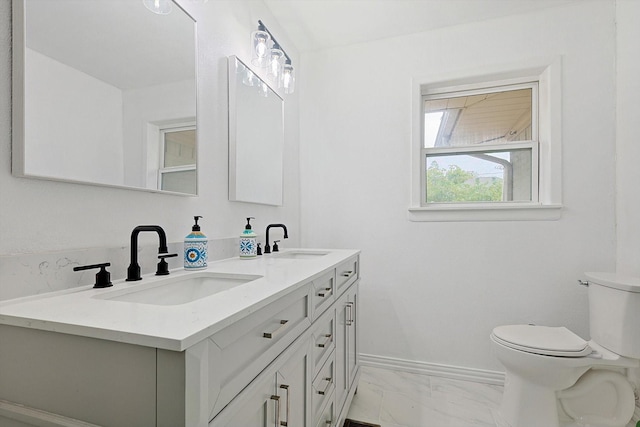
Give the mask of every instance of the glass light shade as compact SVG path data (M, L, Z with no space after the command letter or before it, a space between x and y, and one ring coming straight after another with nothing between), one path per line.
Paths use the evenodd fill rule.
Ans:
M170 13L172 9L172 0L143 0L143 3L146 8L154 13L161 15L166 15Z
M284 64L282 72L282 76L280 80L280 87L284 88L285 94L290 94L294 92L295 84L295 72L294 67L290 64Z
M283 66L284 58L284 54L282 50L275 48L270 50L271 52L268 64L267 72L267 76L271 81L277 82L281 76Z
M258 84L258 93L263 97L268 97L269 93L269 88L265 82L259 81Z
M243 72L242 83L245 85L251 87L256 86L259 82L259 80L251 70L247 69L246 69L244 73Z
M257 30L252 33L251 37L252 41L252 63L257 66L263 67L267 66L269 57L269 44L271 37L266 31Z

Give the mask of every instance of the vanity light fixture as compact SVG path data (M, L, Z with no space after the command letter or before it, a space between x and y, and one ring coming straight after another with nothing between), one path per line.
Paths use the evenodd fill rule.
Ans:
M166 15L170 13L172 9L172 0L143 0L143 3L146 8L152 12L161 15Z
M277 84L279 88L283 88L285 94L290 94L294 92L295 76L295 71L290 58L261 20L258 20L258 29L252 33L251 37L252 47L252 64L262 68L266 68L266 74L269 79Z

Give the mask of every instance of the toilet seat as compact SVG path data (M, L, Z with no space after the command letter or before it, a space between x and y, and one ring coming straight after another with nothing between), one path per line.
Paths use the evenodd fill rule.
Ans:
M548 356L563 357L583 357L592 353L592 349L587 342L566 328L564 327L552 327L532 325L505 325L497 327L493 330L492 336L496 342L508 347L518 350L526 352Z

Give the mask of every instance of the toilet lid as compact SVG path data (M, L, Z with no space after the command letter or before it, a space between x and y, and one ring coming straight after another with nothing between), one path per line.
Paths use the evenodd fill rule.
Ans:
M552 356L575 357L581 357L590 354L592 351L587 342L566 328L564 327L552 327L532 325L506 325L497 327L493 331L493 335L496 340L502 344L515 349L532 353Z

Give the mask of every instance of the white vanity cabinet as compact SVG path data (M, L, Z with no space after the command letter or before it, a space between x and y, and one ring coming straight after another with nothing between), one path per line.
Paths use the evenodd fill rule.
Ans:
M359 371L357 326L359 273L357 251L348 251L347 255L321 268L309 269L308 276L299 275L289 287L283 286L263 304L255 304L241 316L212 326L210 334L196 340L181 351L76 334L0 323L0 426L23 426L188 427L334 427L342 424L355 391ZM273 272L278 281L291 273L283 267ZM0 321L8 313L0 306Z
M218 414L210 422L209 427L264 427L268 426L311 427L330 427L341 426L345 419L349 404L355 392L359 371L357 321L357 304L359 279L357 257L311 282L311 306L315 315L311 327L306 331ZM351 268L351 273L342 281L341 294L330 293L328 303L326 295L318 295L318 291L325 293L329 288L336 289L333 285L341 282L337 276L345 266ZM318 310L317 306L324 306L324 311Z
M311 368L310 361L310 340L303 340L294 345L284 353L267 369L260 374L251 384L248 388L239 395L219 414L208 424L212 427L293 426L307 426L307 418L308 380Z

